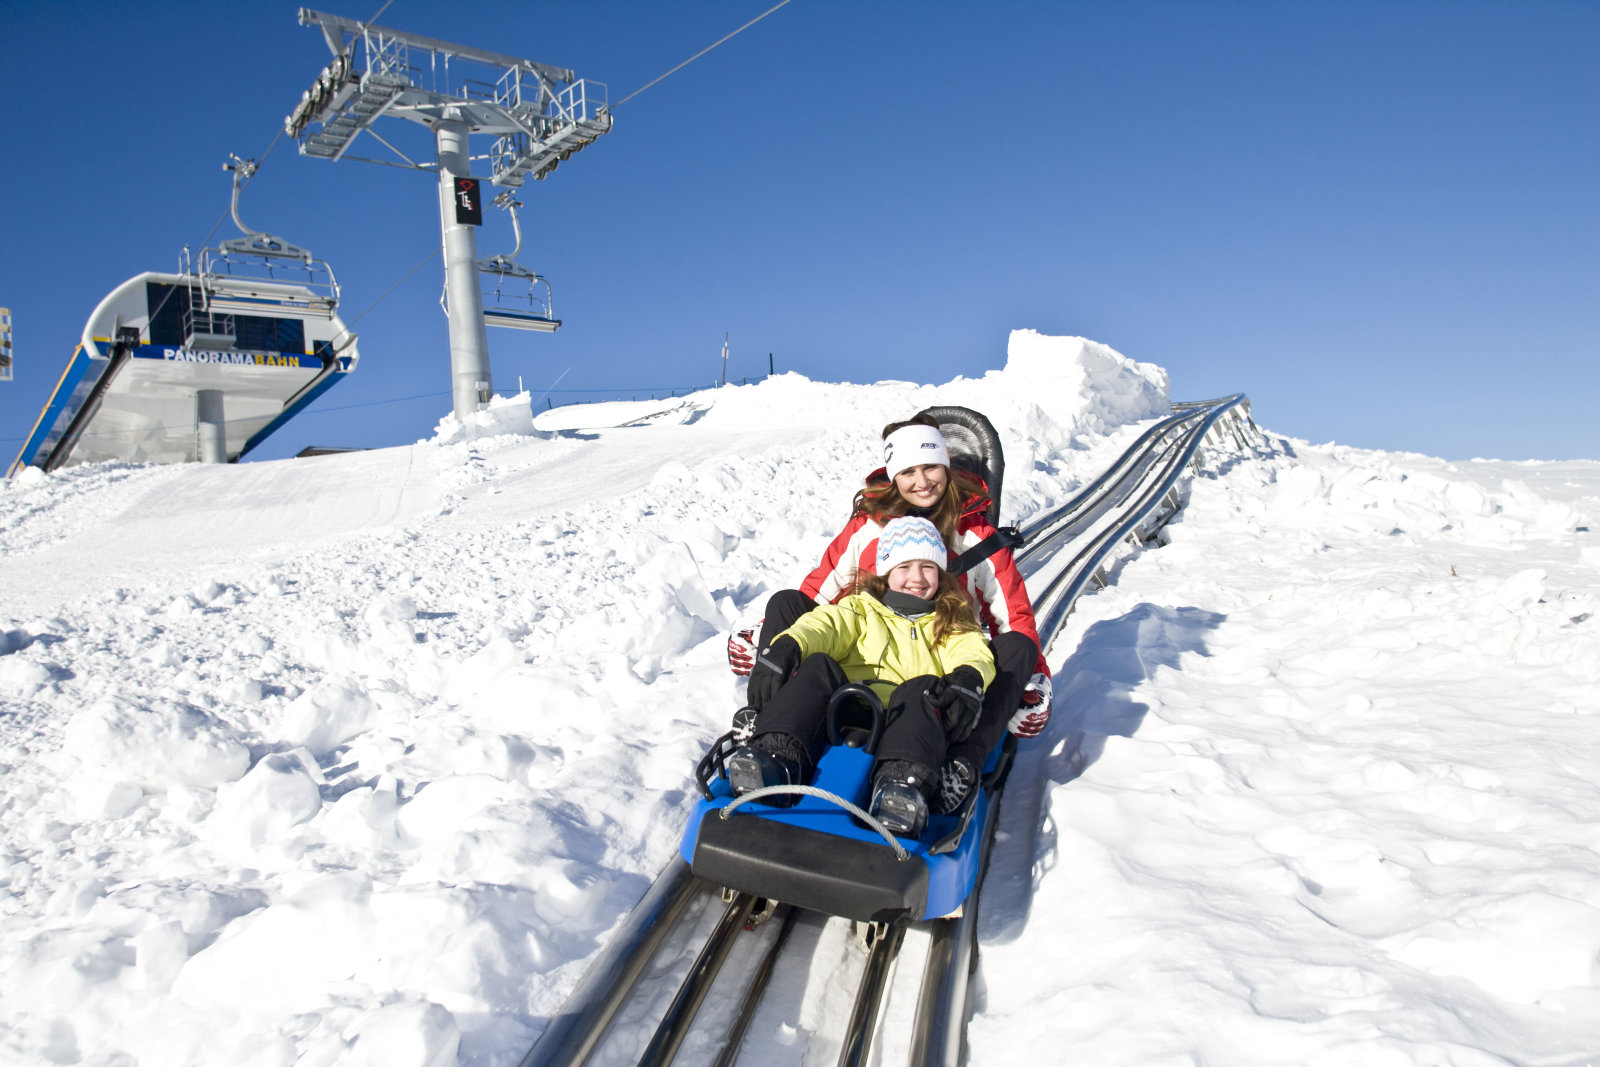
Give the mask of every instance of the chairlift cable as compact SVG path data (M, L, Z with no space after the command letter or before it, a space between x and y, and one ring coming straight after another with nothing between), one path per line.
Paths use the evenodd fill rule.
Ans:
M345 325L343 331L335 337L335 341L341 339L350 332L352 327L375 308L401 285L419 270L441 250L442 244L435 247L421 260L387 290ZM334 348L338 346L329 345Z
M763 13L666 72L610 107L612 111L694 61L728 40L785 6L791 0L779 0L781 1Z

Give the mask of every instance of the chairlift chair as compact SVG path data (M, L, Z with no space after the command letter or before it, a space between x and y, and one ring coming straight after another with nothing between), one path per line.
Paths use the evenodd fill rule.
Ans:
M339 286L328 263L284 239L248 226L239 214L240 191L257 170L257 162L230 155L231 162L222 166L233 173L231 215L244 236L202 250L197 269L191 269L186 248L181 273L194 277L184 324L186 343L191 348L230 348L236 343L234 316L259 314L288 306L302 309L307 314L331 321L339 303Z
M554 317L551 288L545 277L515 262L523 241L516 209L522 205L506 189L493 202L509 212L516 243L509 255L498 255L479 260L478 269L485 278L483 290L483 317L486 325L541 332L556 332L562 321Z

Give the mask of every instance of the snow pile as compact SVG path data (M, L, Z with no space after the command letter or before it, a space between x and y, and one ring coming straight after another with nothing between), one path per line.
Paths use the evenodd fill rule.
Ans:
M1032 383L1026 395L1048 412L1073 412L1079 432L1102 434L1121 425L1165 415L1169 402L1167 372L1154 364L1133 361L1108 346L1080 337L1052 337L1029 330L1014 330L1010 335L1004 387L1020 379Z
M534 432L530 395L525 391L512 396L492 396L488 406L462 420L453 413L445 415L436 426L432 442L440 446L469 442L483 438L507 435L527 436Z
M725 629L804 573L842 522L884 424L932 403L967 403L991 416L1008 448L1006 517L1021 520L1068 499L1166 407L1165 374L1089 341L1016 332L1006 369L942 385L813 383L795 374L693 395L655 411L585 404L582 416L533 420L525 394L409 448L221 468L105 466L10 482L0 503L0 1057L9 1063L515 1064L675 847L695 761L738 702L722 653ZM1600 1044L1600 876L1591 816L1600 798L1596 647L1600 464L1458 464L1271 439L1247 454L1213 454L1166 546L1120 563L1111 588L1086 598L1051 651L1065 710L1012 776L982 915L985 1000L972 1024L972 1063L1053 1062L1069 1042L1103 1063L1571 1062ZM802 1063L809 1043L792 1029L750 1051L757 1062Z

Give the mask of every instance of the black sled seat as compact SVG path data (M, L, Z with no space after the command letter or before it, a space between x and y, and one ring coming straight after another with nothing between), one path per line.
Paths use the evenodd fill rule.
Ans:
M929 867L915 858L901 860L882 842L844 837L797 822L741 816L742 810L729 818L712 817L702 820L691 863L692 873L713 884L732 887L762 897L857 920L889 923L922 917L928 901Z
M986 485L991 503L984 513L990 524L998 527L1000 523L1000 505L1004 477L1005 463L998 433L985 415L968 408L957 406L933 406L918 413L934 419L946 441L953 466L978 476Z

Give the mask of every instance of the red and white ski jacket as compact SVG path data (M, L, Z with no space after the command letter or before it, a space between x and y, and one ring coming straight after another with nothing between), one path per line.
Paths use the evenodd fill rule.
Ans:
M1013 631L1021 633L1040 645L1037 625L1026 588L1009 548L1001 548L957 578L972 603L980 623L990 636ZM858 570L875 574L877 544L883 525L865 515L855 515L829 545L819 565L801 582L800 590L821 604L835 603L850 592ZM958 522L955 543L946 546L952 560L996 531L983 514L989 503L986 495L969 498L966 508ZM1041 649L1035 671L1050 674Z

